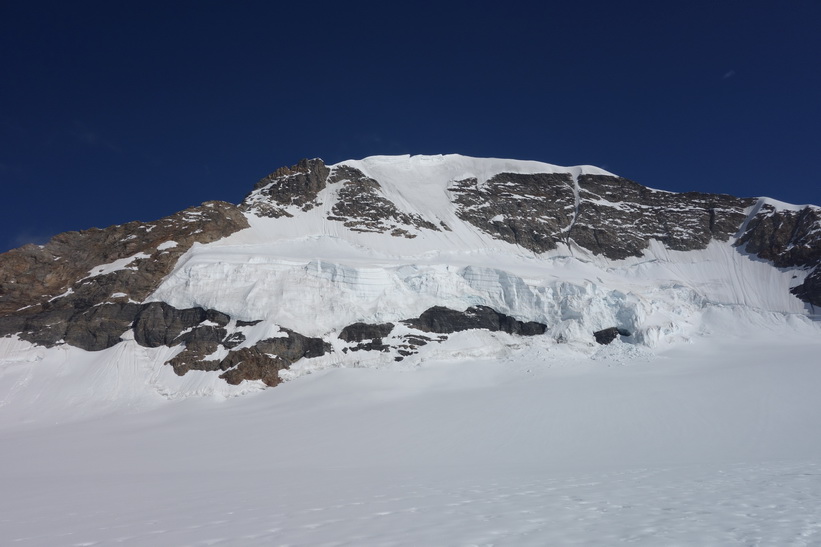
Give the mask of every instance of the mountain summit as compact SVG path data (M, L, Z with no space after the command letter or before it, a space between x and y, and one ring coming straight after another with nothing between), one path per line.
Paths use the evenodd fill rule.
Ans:
M378 366L417 362L430 354L458 356L460 344L443 344L458 333L477 332L483 348L564 344L585 352L616 340L640 349L698 336L703 313L726 305L807 320L821 303L821 208L814 206L794 206L766 198L738 198L729 195L655 190L592 166L562 167L537 162L448 156L378 156L328 165L316 158L278 169L258 182L240 205L211 201L157 221L60 234L43 246L28 245L0 255L0 331L8 359L32 354L48 360L57 347L114 368L125 351L159 391L170 396L214 392L224 380L237 389L277 384L284 378L331 366Z

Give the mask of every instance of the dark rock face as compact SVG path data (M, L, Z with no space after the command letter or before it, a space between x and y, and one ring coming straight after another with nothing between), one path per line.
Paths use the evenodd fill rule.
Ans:
M72 317L70 321L65 324L65 333L63 339L67 344L90 351L97 351L109 348L122 341L121 336L130 326L140 305L129 303L118 303L116 304L107 304L89 308Z
M390 337L394 327L391 323L377 324L356 323L345 327L339 335L340 339L357 345L343 348L343 352L354 351L379 351L384 352L395 351L395 361L401 361L406 357L417 353L418 348L432 342L442 342L448 339L447 334L474 329L481 329L493 331L501 331L516 335L529 336L544 334L547 328L545 324L534 322L523 322L498 312L487 306L475 306L463 311L459 311L440 306L435 306L425 311L417 318L401 321L407 326L426 333L436 333L441 335L433 337L417 332Z
M336 167L329 180L330 183L342 183L342 187L339 191L338 200L334 205L327 219L342 222L348 228L354 231L365 232L387 233L391 235L412 238L417 236L408 231L410 227L439 231L437 226L417 215L412 215L401 212L393 203L382 195L379 183L358 170L347 166Z
M262 320L255 320L251 321L237 320L236 322L236 326L239 327L253 326L258 324L262 322Z
M257 343L255 347L266 353L276 355L290 362L294 362L302 358L309 358L322 356L328 351L330 351L330 345L319 338L308 337L287 329L280 329L288 336L282 337L270 338Z
M771 205L765 204L749 222L745 231L736 244L745 250L780 267L808 266L817 264L821 259L821 209L807 206L799 211L786 210L776 211Z
M286 336L261 340L252 347L231 352L220 364L220 369L228 371L220 376L229 383L235 385L245 380L262 380L267 386L274 386L280 383L278 371L287 368L293 363L303 358L309 358L322 356L331 349L330 345L319 338L307 337L287 329L282 329Z
M580 175L576 182L569 173L527 175L504 173L495 176L480 186L475 178L458 181L451 187L459 217L495 237L539 253L555 249L558 243L572 241L581 247L611 259L621 259L642 254L651 239L659 240L668 248L676 250L704 249L712 239L725 241L735 234L746 218L745 209L756 202L752 199L741 199L726 195L690 192L680 194L653 190L619 177L596 175ZM573 191L578 182L578 203Z
M770 260L776 267L803 267L812 270L801 285L792 288L791 292L804 301L815 306L821 306L821 208L808 206L797 211L791 210L776 211L771 205L765 203L751 219L742 235L736 244L747 252L765 260Z
M270 174L257 182L254 189L244 200L241 206L244 211L249 211L259 216L278 218L284 216L289 217L294 216L284 208L289 207L297 207L303 211L307 211L319 204L316 199L318 194L325 186L330 171L321 159L308 160L303 158L298 164L291 167L283 167Z
M821 266L816 266L813 272L809 274L802 284L791 289L791 292L803 301L811 304L814 306L821 307Z
M281 329L285 336L262 340L250 347L233 350L238 344L232 343L232 338L223 326L211 324L215 322L211 317L220 312L206 311L199 308L186 310L177 310L166 312L170 317L177 318L184 315L193 321L195 311L203 318L202 323L179 336L172 335L182 322L174 322L165 339L169 340L162 345L173 346L181 343L185 345L184 350L166 363L172 366L176 374L182 376L191 370L212 371L226 371L219 377L236 386L244 380L261 380L269 386L276 386L279 382L278 370L289 368L291 364L303 358L319 357L330 350L330 345L321 339L308 337L287 329ZM220 346L232 350L223 359L207 359L219 350Z
M279 370L289 368L290 363L276 356L270 356L255 347L242 349L232 353L231 368L219 376L231 385L237 385L246 380L260 380L270 387L274 387L280 383Z
M627 330L615 327L611 327L593 333L595 338L596 342L602 345L607 345L614 341L619 336L629 337L632 334Z
M522 322L514 318L498 312L487 306L474 306L462 312L439 306L435 306L422 313L419 318L402 321L409 326L425 332L444 333L444 334L473 329L486 329L492 331L502 331L512 334L527 336L543 334L547 328L545 324L534 322Z
M20 339L36 344L49 347L62 343L66 343L90 351L96 351L112 347L121 341L121 335L130 328L133 319L142 306L132 303L109 303L80 310L68 309L51 309L34 314L6 316L0 319L0 325L3 329L2 335L17 334Z
M383 342L383 338L389 335L394 327L394 323L376 324L368 324L360 322L347 326L340 332L339 337L342 340L348 342L358 342L358 344L350 348L344 348L342 352L353 351L388 351L391 347Z
M390 334L394 327L394 323L376 324L368 324L359 322L345 327L339 334L339 338L348 342L361 342L368 340L381 339Z
M577 215L568 236L581 247L611 259L621 259L631 256L640 256L648 246L650 239L656 239L670 249L684 251L705 248L712 239L726 241L736 233L746 218L746 209L754 204L756 200L737 198L727 195L692 192L672 193L650 189L624 178L595 175L582 175L578 178L580 202Z
M178 376L184 376L189 370L216 371L220 370L220 360L210 360L205 358L218 350L218 344L201 343L196 345L188 346L180 353L165 363L166 365L170 365Z
M533 174L529 175L505 173L492 177L481 186L475 178L456 181L450 188L459 218L472 224L483 231L506 242L519 245L535 252L543 252L557 248L557 242L565 240L566 232L574 216L575 206L575 197L573 189L573 180L570 174Z
M193 308L181 310L173 307L163 302L153 302L144 306L135 318L133 326L135 339L139 344L148 347L158 347L164 345L171 346L175 339L184 331L202 323L206 318L206 311L201 308Z
M171 272L179 257L196 242L209 243L249 226L237 206L222 202L208 202L157 221L145 223L135 222L105 228L59 234L43 246L29 245L0 254L0 337L18 333L22 339L41 345L52 346L62 341L89 350L103 349L117 343L141 309L140 303L155 290L163 278Z

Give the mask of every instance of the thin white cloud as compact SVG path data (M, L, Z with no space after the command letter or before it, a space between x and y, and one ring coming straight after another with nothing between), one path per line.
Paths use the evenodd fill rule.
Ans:
M726 80L727 79L734 77L736 74L735 70L733 70L731 69L723 75L722 79Z

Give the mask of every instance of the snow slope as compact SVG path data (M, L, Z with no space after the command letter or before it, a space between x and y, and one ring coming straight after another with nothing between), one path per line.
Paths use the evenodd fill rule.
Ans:
M817 432L820 337L812 322L786 323L776 314L743 314L732 308L717 308L708 315L711 328L723 332L653 354L633 354L630 345L618 341L585 360L560 345L540 349L513 347L497 359L450 358L401 369L335 368L238 399L188 398L136 409L119 406L114 414L24 424L30 417L6 407L2 412L0 464L0 543L11 545L549 545L610 545L621 542L642 545L818 545L821 540L821 439ZM466 351L477 342L465 332L460 346Z

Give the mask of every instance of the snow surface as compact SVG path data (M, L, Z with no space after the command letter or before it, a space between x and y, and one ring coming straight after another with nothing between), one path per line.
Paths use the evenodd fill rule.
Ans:
M116 260L110 263L99 265L93 268L88 273L86 279L109 274L119 270L132 269L136 269L136 267L131 265L135 260L150 258L150 255L142 252L139 252L132 256Z
M0 545L410 545L821 545L821 396L821 325L788 289L801 283L807 271L777 268L717 241L701 252L676 252L654 242L642 257L613 262L571 246L540 255L490 237L460 220L446 196L452 181L470 176L483 182L498 172L600 172L590 167L562 168L544 164L447 156L403 156L344 162L378 180L385 195L404 211L451 229L443 232L408 227L414 239L351 231L326 217L340 185L330 185L319 194L320 206L290 218L249 218L250 227L223 240L190 248L151 298L180 307L201 306L226 312L235 320L264 320L241 328L247 345L282 334L281 327L325 337L339 350L338 330L355 321L393 321L413 317L434 304L462 309L481 303L521 319L547 322L547 335L529 338L479 331L457 333L398 363L382 352L335 352L299 362L281 375L288 381L272 390L255 381L231 387L212 373L192 371L179 378L166 363L180 348L144 348L130 338L107 351L89 352L64 345L46 350L13 337L0 340ZM633 335L599 347L591 332L613 326L627 328ZM137 255L89 271L93 275L128 267Z
M135 347L124 348L114 368L94 354L64 349L66 361L55 362L54 352L41 351L38 363L5 363L2 384L40 396L34 405L22 406L7 392L0 395L9 403L0 410L0 544L9 545L610 545L622 542L640 545L818 545L821 540L821 438L818 431L821 338L815 323L726 307L709 312L699 341L643 354L621 341L585 357L564 344L530 348L505 335L506 352L493 358L451 357L402 368L335 368L241 397L165 399L148 379L164 370L136 371ZM483 345L474 332L453 337L467 354Z
M475 177L480 187L498 173L534 174L539 173L570 173L575 178L582 174L616 176L595 166L564 167L540 162L491 158L476 158L451 154L428 156L424 155L374 156L359 160L349 160L336 164L353 167L379 182L386 197L392 201L401 211L418 213L437 224L432 218L447 218L450 222L454 221L452 205L447 195L447 189L453 182Z
M158 251L159 250L165 250L176 247L178 246L178 242L169 240L162 243L157 246Z

